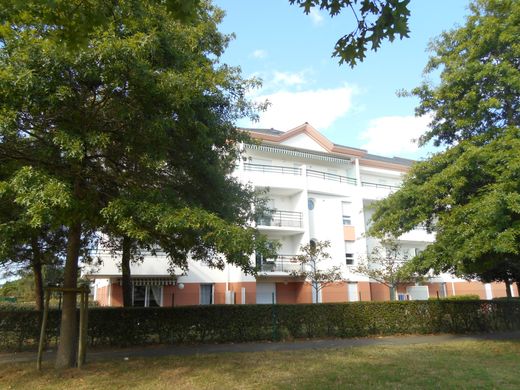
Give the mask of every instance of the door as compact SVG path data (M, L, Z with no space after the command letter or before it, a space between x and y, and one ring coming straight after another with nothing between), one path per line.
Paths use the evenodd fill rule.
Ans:
M269 304L276 303L276 287L275 283L256 283L256 304Z
M350 302L359 301L359 296L358 287L357 283L348 283L348 297Z

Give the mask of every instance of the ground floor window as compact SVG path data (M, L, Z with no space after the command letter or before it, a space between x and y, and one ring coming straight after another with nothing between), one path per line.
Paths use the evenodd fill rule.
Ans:
M162 303L162 286L145 286L133 285L133 307L160 307Z
M200 287L200 304L203 305L209 305L214 303L213 295L213 284L201 284Z

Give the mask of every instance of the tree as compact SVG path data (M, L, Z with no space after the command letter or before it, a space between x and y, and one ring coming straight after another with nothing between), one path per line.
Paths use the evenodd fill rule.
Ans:
M302 245L300 249L301 254L293 258L302 265L300 270L291 272L291 276L303 279L307 283L311 286L315 297L315 303L319 303L319 294L322 289L329 285L344 281L342 275L340 266L334 266L324 269L320 267L321 263L330 259L331 257L327 250L330 246L330 241L319 241L311 240L310 244Z
M236 144L248 138L233 126L234 119L254 113L255 108L245 98L246 91L258 83L242 79L238 69L218 64L229 38L216 30L223 13L204 1L85 1L49 2L12 0L4 2L0 15L0 113L0 159L20 165L4 183L14 195L14 201L28 215L31 226L38 228L46 224L65 227L67 235L64 288L77 287L78 261L86 233L110 225L134 239L153 237L176 263L186 267L187 247L192 246L190 253L196 260L207 255L215 266L223 266L225 260L217 254L224 253L228 261L250 270L248 254L265 242L253 229L207 210L203 201L191 202L192 193L199 199L212 199L211 184L223 179L220 174L230 170L238 155ZM76 302L74 293L66 292L64 296L56 367L68 367L75 363ZM138 211L132 219L131 210Z
M386 286L390 289L390 300L393 301L396 299L397 287L401 284L405 283L416 282L423 278L416 274L406 265L409 259L408 254L403 251L401 246L397 240L392 238L388 238L381 241L381 245L374 248L367 256L367 258L360 262L353 272L364 275Z
M520 155L520 61L520 3L512 1L479 0L471 4L472 13L464 26L443 34L431 47L435 52L426 69L429 73L441 68L440 84L434 87L426 83L410 92L421 100L416 114L432 114L433 118L430 129L422 138L422 142L433 140L435 144L448 146L447 150L413 166L407 175L400 190L377 203L370 234L380 236L387 234L398 236L423 222L430 231L436 232L436 241L430 245L413 261L418 269L453 272L461 276L474 276L484 281L501 280L507 284L519 277L516 270L520 263Z
M304 10L305 14L309 14L314 7L318 7L322 10L326 10L332 18L337 16L345 9L349 9L352 13L356 20L356 28L351 32L343 36L336 42L333 53L333 57L339 57L340 65L345 62L351 67L355 66L358 61L363 61L368 45L374 52L379 48L384 39L388 39L391 43L397 35L401 39L409 36L408 19L410 15L408 7L409 0L289 0L290 4L296 4Z

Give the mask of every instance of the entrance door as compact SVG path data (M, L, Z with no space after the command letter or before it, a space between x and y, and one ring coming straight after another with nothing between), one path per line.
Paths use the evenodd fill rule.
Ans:
M275 283L256 283L256 304L269 304L276 303L276 287Z
M357 283L348 283L348 297L350 302L359 301L359 298L358 287Z

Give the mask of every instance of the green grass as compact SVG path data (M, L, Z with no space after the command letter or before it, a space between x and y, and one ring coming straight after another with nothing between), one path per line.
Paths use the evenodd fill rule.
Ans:
M34 363L28 363L0 366L0 388L23 389L121 389L125 388L140 389L268 389L375 388L480 388L520 389L520 341L459 341L433 345L427 344L404 346L373 346L326 350L311 350L291 352L235 353L181 357L144 358L106 362L90 363L82 370L73 369L55 372L50 362L46 362L41 374L34 369Z

